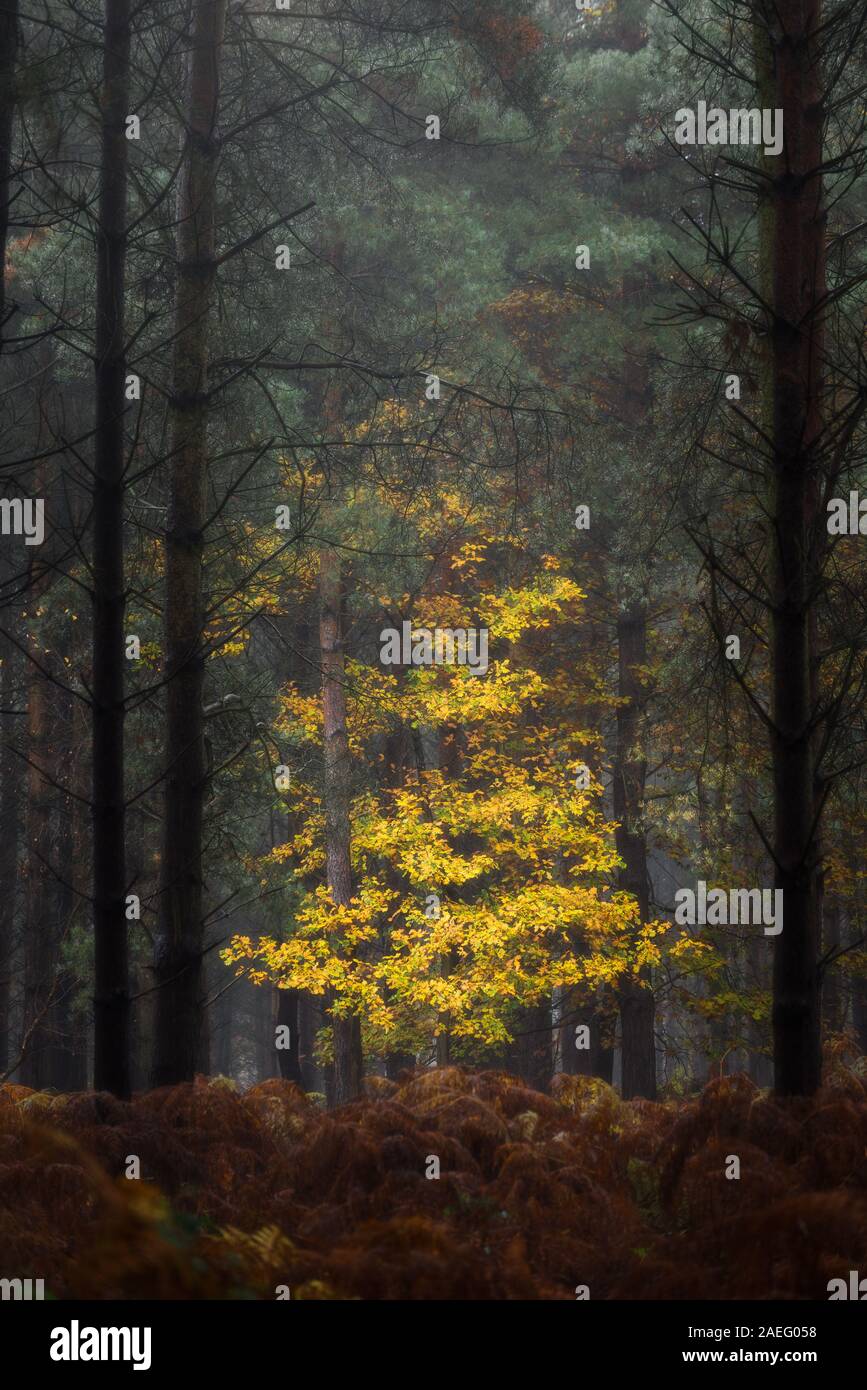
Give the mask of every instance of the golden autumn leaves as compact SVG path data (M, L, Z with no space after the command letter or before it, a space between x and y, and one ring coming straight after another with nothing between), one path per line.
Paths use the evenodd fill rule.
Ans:
M375 784L360 785L351 802L351 840L355 893L349 905L336 905L324 885L324 827L318 788L313 780L292 786L294 833L268 859L288 866L308 887L286 938L234 936L222 959L256 983L268 981L329 998L333 1013L361 1015L373 1052L422 1042L446 1023L452 1035L490 1044L509 1041L509 1014L563 986L596 988L660 960L658 937L669 929L667 922L640 924L630 895L612 890L618 864L612 824L601 811L601 784L575 777L590 739L579 719L587 681L557 636L579 617L584 593L551 564L523 585L473 595L473 612L489 629L496 656L483 679L458 666L409 669L398 674L358 662L347 663L350 753L359 771L376 766ZM378 751L396 727L439 744L440 766L388 769ZM308 749L321 741L320 700L291 689L285 695L282 733ZM532 664L521 643L529 633L535 646ZM540 658L539 637L549 636Z

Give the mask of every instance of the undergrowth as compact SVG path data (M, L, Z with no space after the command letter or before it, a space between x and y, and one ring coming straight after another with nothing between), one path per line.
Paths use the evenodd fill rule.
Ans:
M105 1094L51 1095L8 1084L0 1088L0 1276L41 1278L56 1298L275 1298L281 1285L296 1299L570 1299L586 1284L591 1298L826 1299L829 1279L867 1268L867 1083L859 1065L831 1065L824 1090L810 1101L777 1102L740 1075L713 1082L696 1100L624 1103L610 1087L588 1078L555 1076L549 1096L528 1089L512 1075L447 1068L408 1075L400 1083L370 1078L367 1098L329 1114L290 1083L271 1080L242 1093L222 1077L142 1094L126 1105ZM140 1159L141 1180L124 1177L132 1155ZM732 1154L740 1159L740 1179L725 1177ZM425 1177L431 1155L439 1158L440 1178Z

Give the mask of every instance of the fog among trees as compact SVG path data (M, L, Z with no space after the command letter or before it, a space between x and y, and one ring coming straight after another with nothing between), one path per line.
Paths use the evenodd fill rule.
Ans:
M0 1230L0 1276L33 1273L64 1298L335 1298L829 1298L830 1280L867 1265L867 825L862 802L867 774L867 12L861 0L41 0L2 0L0 17L0 918L0 1128L20 1161L44 1162L60 1132L130 1200L141 1178L193 1232L191 1252L117 1272L115 1228L28 1190ZM688 1231L704 1275L681 1263L674 1232ZM809 1229L810 1255L787 1256L793 1231ZM37 1236L41 1220L62 1233L53 1255ZM802 1206L760 1224L783 1197Z

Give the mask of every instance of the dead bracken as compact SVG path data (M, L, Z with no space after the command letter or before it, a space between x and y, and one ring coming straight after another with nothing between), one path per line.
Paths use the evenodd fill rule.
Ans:
M813 1100L776 1101L741 1074L714 1082L694 1101L624 1102L603 1081L557 1075L547 1096L503 1073L447 1068L406 1074L398 1081L373 1080L367 1098L326 1113L290 1082L273 1079L242 1093L223 1079L164 1088L123 1103L105 1094L48 1095L10 1084L0 1088L0 1266L34 1271L57 1298L249 1298L338 1299L574 1299L577 1287L588 1286L590 1299L826 1299L829 1281L867 1270L867 1084L859 1068L831 1060L824 1089ZM124 1177L130 1154L140 1158L141 1181ZM738 1182L724 1176L730 1155L741 1158ZM430 1181L430 1155L439 1157L439 1178Z

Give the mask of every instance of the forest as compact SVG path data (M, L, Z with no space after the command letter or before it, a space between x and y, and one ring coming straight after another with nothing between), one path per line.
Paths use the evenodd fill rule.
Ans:
M0 0L0 1247L3 1300L859 1300L867 1297L867 281L867 5L845 0Z

